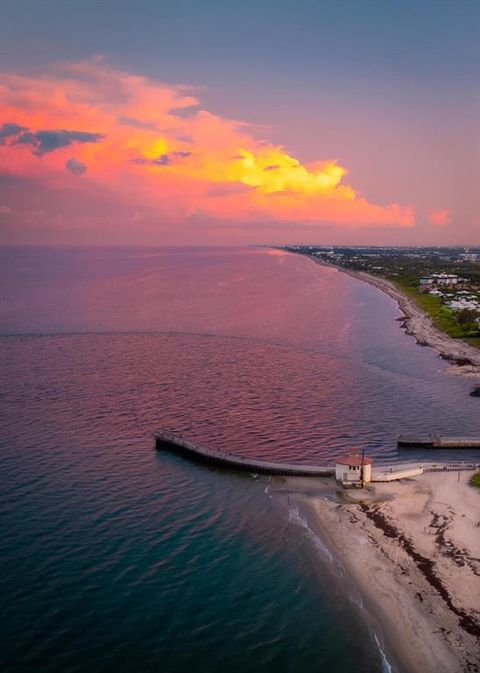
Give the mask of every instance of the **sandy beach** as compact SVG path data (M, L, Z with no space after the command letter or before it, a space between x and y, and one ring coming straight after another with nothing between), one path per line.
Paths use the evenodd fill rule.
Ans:
M404 316L401 322L407 334L414 336L417 342L421 345L433 348L446 360L450 362L447 371L452 374L460 375L480 379L480 351L467 343L451 337L437 328L433 323L430 317L426 314L408 297L391 282L385 279L374 276L365 272L350 270L312 258L316 263L334 267L341 272L368 283L387 294L395 300Z
M360 592L364 606L380 627L385 651L394 669L400 673L474 673L480 671L480 491L468 485L472 472L444 472L425 474L414 479L386 484L376 484L369 491L336 491L331 479L329 495L324 484L318 483L318 493L314 492L313 483L298 479L288 480L289 498L296 499L308 522L311 531L315 531L337 558Z

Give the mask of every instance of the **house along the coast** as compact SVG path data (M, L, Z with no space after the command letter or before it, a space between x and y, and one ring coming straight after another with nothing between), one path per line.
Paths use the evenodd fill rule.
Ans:
M335 477L337 482L342 484L346 488L361 488L368 484L371 480L371 474L373 459L366 456L357 451L335 459Z

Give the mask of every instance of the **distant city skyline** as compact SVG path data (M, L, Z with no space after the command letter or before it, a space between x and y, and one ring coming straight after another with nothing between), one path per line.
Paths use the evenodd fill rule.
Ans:
M4 1L0 31L0 244L215 244L292 243L346 245L480 245L480 130L479 81L480 10L474 1L364 2L265 1L238 5L218 1L134 2Z

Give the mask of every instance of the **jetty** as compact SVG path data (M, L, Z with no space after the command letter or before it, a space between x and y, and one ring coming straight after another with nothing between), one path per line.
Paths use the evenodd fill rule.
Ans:
M400 434L397 439L398 446L406 448L421 448L444 449L476 449L480 448L480 437L461 437L445 436L433 434L423 435L408 435Z
M436 472L474 470L480 468L480 463L459 461L451 463L418 463L414 462L383 464L370 471L372 460L357 453L337 457L331 465L294 464L233 455L227 451L219 451L205 447L183 437L177 433L166 429L154 433L156 451L166 450L200 463L213 465L236 471L240 471L256 474L307 477L335 477L337 482L345 486L351 481L356 481L359 474L361 482L387 482L411 478L427 472ZM345 479L345 472L350 476ZM363 476L358 471L364 471ZM352 468L357 468L356 473Z
M335 475L335 466L322 466L303 464L293 464L238 456L225 452L213 450L197 444L170 431L154 432L156 450L165 449L197 461L225 467L236 470L259 474L290 476L326 477Z

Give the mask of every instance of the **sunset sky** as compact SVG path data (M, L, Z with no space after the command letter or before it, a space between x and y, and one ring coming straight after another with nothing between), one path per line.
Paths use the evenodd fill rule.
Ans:
M480 244L480 5L472 0L335 0L188 1L106 0L100 1L2 0L0 30L0 244L232 244L255 243L394 244Z

